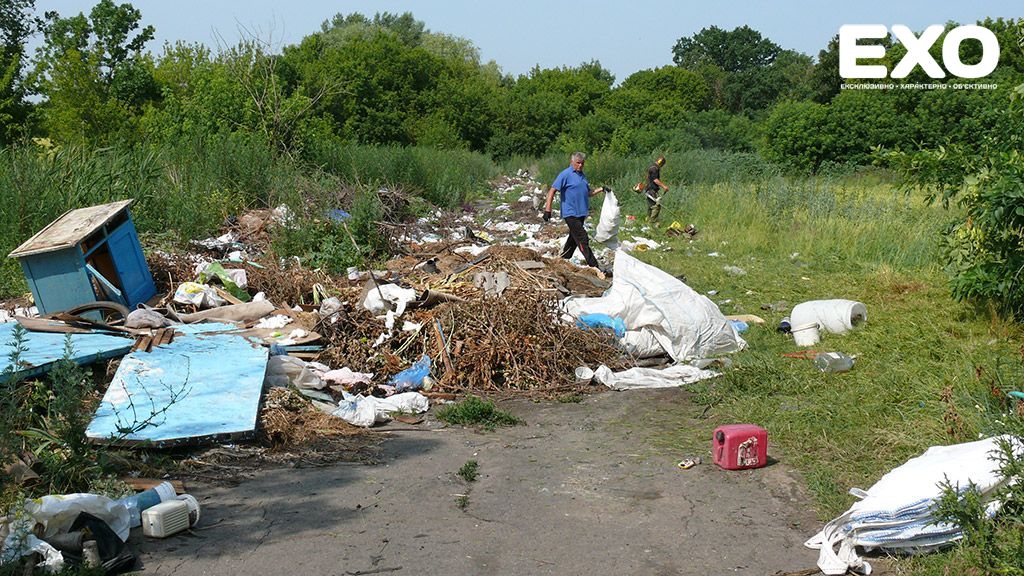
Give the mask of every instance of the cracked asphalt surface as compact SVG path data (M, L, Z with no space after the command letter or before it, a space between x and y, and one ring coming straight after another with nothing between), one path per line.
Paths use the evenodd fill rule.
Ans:
M502 402L500 407L525 419L526 425L489 432L442 426L431 419L416 427L393 423L379 465L339 464L321 468L267 470L233 488L190 483L189 490L203 505L199 529L161 541L132 534L146 574L200 575L283 574L365 575L370 574L585 574L589 576L633 574L720 574L765 575L814 568L817 554L801 544L820 528L801 481L781 461L753 471L726 472L711 464L708 447L687 452L674 441L679 430L696 426L710 440L711 424L693 419L698 412L681 389L596 394L578 403ZM468 459L479 463L479 478L470 484L456 474ZM687 471L675 467L682 456L699 455L705 462Z

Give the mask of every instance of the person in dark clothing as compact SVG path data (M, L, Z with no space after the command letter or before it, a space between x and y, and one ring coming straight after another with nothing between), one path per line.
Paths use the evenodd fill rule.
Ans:
M647 170L646 181L644 189L648 207L648 221L652 223L657 221L661 207L661 195L669 191L669 187L660 180L660 172L661 168L665 163L665 156L659 156L651 166Z
M552 204L556 190L560 196L560 213L568 228L569 235L562 249L561 257L568 260L578 248L589 266L599 269L606 276L609 272L601 269L589 245L589 238L584 226L584 222L589 213L589 197L604 192L604 188L592 189L583 171L586 156L579 151L572 155L570 165L556 177L547 194L543 217L546 222L551 220Z

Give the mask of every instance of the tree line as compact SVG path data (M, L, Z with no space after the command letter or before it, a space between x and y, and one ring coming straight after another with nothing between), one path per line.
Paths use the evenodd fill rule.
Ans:
M841 91L836 37L814 58L782 47L745 25L728 31L712 25L677 41L672 50L673 65L636 71L616 85L614 76L596 61L558 68L535 68L522 76L505 75L495 62L482 62L477 48L467 39L429 30L411 14L337 14L299 42L275 52L257 37L213 50L199 43L166 43L157 55L147 49L155 32L133 5L100 0L87 15L35 14L35 0L8 0L0 9L0 144L11 145L33 137L61 145L108 146L237 132L257 137L278 152L300 156L342 143L419 145L484 152L497 159L573 149L606 150L622 154L701 148L759 152L772 161L796 170L814 171L830 163L872 162L872 148L907 149L941 146L945 141L977 141L993 125L993 110L1005 103L989 91ZM989 19L981 23L995 32L1003 47L997 74L987 80L1008 91L1024 71L1020 20ZM889 68L905 53L901 45L885 40ZM966 41L961 48L965 63L980 57L978 46ZM35 33L43 40L35 54L27 54L26 42ZM923 81L913 74L902 82Z

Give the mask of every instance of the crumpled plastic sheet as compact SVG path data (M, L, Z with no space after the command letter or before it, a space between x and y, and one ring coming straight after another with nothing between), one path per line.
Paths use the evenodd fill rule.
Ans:
M44 538L66 532L81 512L87 512L105 522L117 535L122 541L126 541L130 532L131 521L130 512L124 502L111 499L101 495L86 493L76 493L64 495L50 495L26 501L23 513L10 521L6 527L8 531L3 541L3 549L0 555L0 564L6 563L35 551L40 552L45 559L39 566L56 573L63 568L64 562L62 554L50 545L30 534L26 527L41 523L44 527Z
M395 315L400 316L405 310L408 304L417 299L417 291L410 288L403 288L394 284L381 284L368 290L362 305L366 309L375 313L385 312L390 308L384 303L389 301L394 307Z
M360 383L370 383L375 373L365 373L353 371L347 367L328 371L321 376L321 379L330 384L341 385L350 385Z
M614 390L647 389L676 387L715 377L720 375L716 372L697 368L693 366L677 364L661 369L635 367L624 371L614 372L608 367L604 365L599 366L594 373L594 379Z
M429 407L429 398L417 392L406 392L393 395L386 398L378 398L371 396L345 394L332 414L356 426L367 428L375 424L390 421L392 412L411 413L425 413Z

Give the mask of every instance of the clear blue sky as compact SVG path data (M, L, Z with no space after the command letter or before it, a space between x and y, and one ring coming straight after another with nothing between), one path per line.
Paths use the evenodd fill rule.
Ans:
M537 64L542 67L573 66L596 58L621 81L634 71L671 64L671 49L677 39L713 25L728 29L747 24L785 48L816 56L842 24L904 24L915 30L952 20L967 24L986 17L1023 17L1024 5L1018 0L923 1L867 0L849 2L803 1L673 2L666 0L607 1L509 0L498 2L462 0L290 0L137 0L131 3L142 12L143 22L156 27L156 40L147 47L159 54L165 41L185 40L217 47L218 36L231 45L238 41L241 27L254 32L264 40L270 38L277 47L294 43L319 29L320 23L338 13L411 12L431 30L468 38L479 48L483 61L495 60L505 73L524 74ZM89 11L96 0L36 0L37 11L56 10L65 16Z

